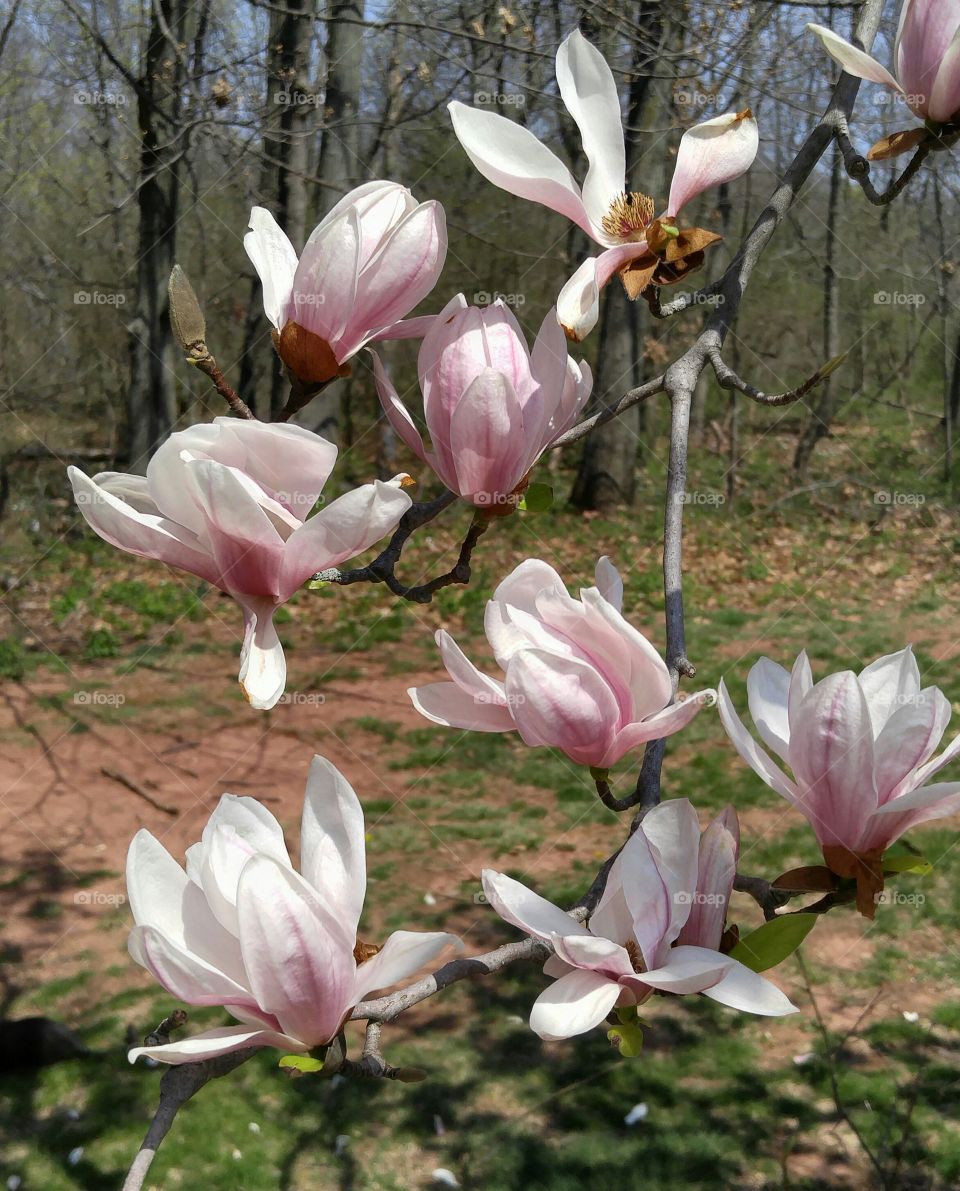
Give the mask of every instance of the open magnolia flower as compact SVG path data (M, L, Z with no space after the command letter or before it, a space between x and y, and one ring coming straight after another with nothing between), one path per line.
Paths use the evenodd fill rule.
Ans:
M557 747L572 760L603 771L636 746L671 735L686 725L715 694L708 690L675 704L668 668L651 644L621 616L623 588L616 568L604 557L596 566L597 586L581 590L579 600L570 597L558 573L542 560L526 559L497 588L485 611L485 632L506 678L501 682L478 671L443 629L435 636L451 681L408 690L415 706L425 717L438 724L488 732L518 731L527 745Z
M274 612L315 572L338 564L362 552L395 527L412 502L400 485L407 477L364 485L343 495L308 518L337 459L337 446L301 427L222 417L171 435L154 454L144 476L106 471L90 478L73 466L68 471L77 504L88 524L108 543L133 554L158 560L201 577L234 597L243 608L245 625L239 680L250 703L259 710L272 708L283 695L286 673L283 651L273 623Z
M250 797L225 794L205 826L201 841L186 850L186 872L147 830L141 829L130 844L126 873L129 902L136 924L129 937L129 953L173 996L190 1005L223 1005L241 1025L214 1029L173 1043L131 1049L130 1062L143 1054L172 1065L192 1062L251 1047L273 1047L300 1054L335 1038L354 1006L371 992L406 980L457 937L444 933L393 932L380 950L358 942L357 929L366 891L363 808L351 786L331 763L318 756L312 760L301 823L301 873L292 867L279 823L261 803Z
M657 991L676 994L701 993L732 1008L764 1015L783 1015L797 1010L776 986L720 950L740 845L738 822L732 807L716 818L701 838L695 811L687 799L675 799L651 809L624 846L610 870L603 895L587 926L508 876L486 869L482 878L486 898L502 918L555 949L543 971L556 980L535 1002L530 1019L531 1028L544 1040L564 1039L598 1026L614 1008L641 1004Z
M866 52L852 45L828 28L813 23L806 26L819 37L828 52L848 74L884 85L893 91L918 118L936 125L950 122L960 114L960 2L956 0L903 0L894 49L894 74ZM882 159L913 149L926 134L923 128L893 134L874 145L869 155L873 159Z
M469 307L463 295L457 295L438 316L423 339L417 362L425 417L432 447L429 451L374 352L376 382L382 406L398 435L415 454L431 466L447 487L479 507L511 509L510 498L548 445L573 424L590 395L592 378L588 365L569 359L565 339L553 311L547 314L531 353L515 316L500 299L485 308Z
M372 181L355 188L340 200L312 233L299 259L289 240L266 208L253 207L244 246L262 282L264 311L274 329L275 348L292 376L305 385L319 385L350 372L347 361L372 339L385 335L434 288L444 263L447 244L444 211L438 202L417 203L407 188L389 181Z
M618 271L630 296L635 297L650 284L672 284L702 263L704 249L721 238L701 229L679 229L675 222L684 206L703 191L740 176L751 166L758 150L758 127L749 110L721 115L688 130L681 139L666 211L656 220L654 198L626 190L626 159L619 94L612 72L600 52L576 30L565 39L557 52L556 71L561 98L578 127L589 165L582 189L562 161L526 128L505 117L453 101L449 106L455 133L478 171L495 185L519 197L538 202L569 218L605 250L586 260L564 286L558 299L557 316L569 338L580 342L596 324L599 314L599 292Z
M857 676L851 670L833 674L814 684L807 655L801 652L790 673L766 657L751 667L747 682L750 713L762 741L792 769L792 780L753 739L739 718L722 680L718 698L721 720L739 754L769 786L783 796L810 821L822 848L827 867L837 876L858 878L858 909L873 917L876 893L883 887L882 853L914 825L960 812L960 782L929 783L930 779L960 753L960 735L937 757L933 757L951 717L951 704L936 686L922 688L918 666L910 647L872 662Z

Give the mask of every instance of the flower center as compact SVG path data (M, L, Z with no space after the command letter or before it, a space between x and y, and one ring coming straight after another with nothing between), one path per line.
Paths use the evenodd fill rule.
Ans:
M631 939L625 943L625 948L632 964L634 971L639 974L643 973L645 969L641 952L639 947L635 940Z
M647 195L637 192L622 192L615 197L601 222L604 232L613 238L625 242L636 242L644 239L645 230L654 217L654 200Z

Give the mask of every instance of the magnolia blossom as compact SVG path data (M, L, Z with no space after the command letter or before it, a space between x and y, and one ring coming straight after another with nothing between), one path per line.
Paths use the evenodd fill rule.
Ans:
M828 28L813 23L806 26L818 35L827 51L847 73L859 78L883 84L898 94L917 117L937 123L947 122L960 112L960 3L956 0L903 0L893 55L894 74L889 71L870 55L846 41Z
M676 994L701 993L732 1008L765 1015L783 1015L797 1010L775 985L719 950L738 858L739 826L732 807L716 818L701 838L696 813L687 799L675 799L650 809L611 867L603 895L587 926L506 875L485 869L482 879L486 897L502 918L555 949L543 971L556 980L535 1002L530 1019L531 1029L548 1041L570 1037L599 1025L615 1007L638 1005L658 991Z
M417 203L407 188L385 180L362 184L342 198L313 231L299 259L291 243L267 209L254 207L244 245L261 279L265 315L275 329L274 339L280 356L292 374L304 383L321 384L350 371L344 364L368 342L390 330L433 289L443 267L447 246L444 208L436 201Z
M806 652L799 655L790 673L766 657L759 660L749 671L747 686L750 713L760 738L793 771L791 779L753 739L738 716L722 681L718 692L721 720L739 754L764 781L800 811L810 821L829 863L848 858L880 853L914 825L960 812L960 782L930 783L930 779L960 753L960 735L937 757L933 757L951 717L951 704L935 685L922 688L918 666L910 647L872 662L857 676L851 670L833 674L814 684Z
M374 352L375 376L381 403L394 429L411 450L432 467L449 489L481 507L501 504L519 486L547 446L574 423L589 396L593 379L588 365L568 358L565 338L553 311L545 318L531 353L514 315L500 299L485 308L469 307L463 295L457 295L436 318L423 340L417 360L425 419L432 447L429 451Z
M626 159L619 94L612 72L600 52L576 30L565 39L557 52L556 75L562 100L579 129L588 166L582 189L563 162L526 128L505 117L456 102L448 105L456 135L476 168L490 182L516 196L538 202L569 218L605 251L585 261L565 285L558 300L557 316L570 338L581 341L598 321L599 291L624 266L652 252L647 233L656 213L653 198L626 190ZM700 192L738 177L750 167L758 151L758 126L749 111L721 115L688 130L682 137L664 218L668 224Z
M604 557L596 566L597 586L581 590L579 600L570 597L558 573L544 561L527 559L499 584L485 611L485 632L506 678L501 682L478 671L443 629L435 637L451 680L408 691L420 714L438 724L488 732L518 731L527 745L556 747L577 763L606 770L633 747L678 732L715 694L708 690L675 704L668 669L650 642L621 616L623 586L615 567Z
M308 518L336 461L338 447L302 427L222 417L169 436L150 461L145 476L105 471L91 479L73 466L68 472L80 512L98 535L116 547L141 557L154 558L204 579L232 595L243 608L245 628L239 680L250 703L259 710L274 707L284 690L286 671L284 654L272 620L275 612L313 573L358 555L393 529L412 502L400 486L405 477L371 483L350 491Z
M300 873L291 865L280 824L258 800L225 793L203 830L201 841L187 849L185 872L154 836L142 828L130 843L126 873L129 902L136 924L127 942L132 959L148 970L171 995L191 1005L223 1005L240 1024L211 1030L170 1044L134 1048L128 1053L131 1062L143 1054L173 1065L191 1062L250 1047L276 1047L288 1052L304 1052L332 1040L355 1005L372 991L404 981L457 938L449 934L396 931L373 956L360 963L354 956L374 949L358 944L357 929L366 889L363 809L354 791L333 764L317 755L311 764L301 822Z

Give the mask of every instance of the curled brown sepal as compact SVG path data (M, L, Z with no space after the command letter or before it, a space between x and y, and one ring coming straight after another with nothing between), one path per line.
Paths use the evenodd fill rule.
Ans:
M838 877L856 880L856 907L861 914L871 920L875 917L877 904L884 887L884 879L882 859L882 849L872 849L859 854L842 845L824 845L823 850L824 859L830 871Z
M703 265L706 250L723 239L720 235L702 228L679 228L664 219L653 220L646 234L649 251L624 265L618 272L629 299L634 300L646 291L651 293L654 287L675 285Z
M927 139L928 131L925 127L921 126L912 129L895 132L880 139L867 151L867 160L872 161L886 160L912 151Z

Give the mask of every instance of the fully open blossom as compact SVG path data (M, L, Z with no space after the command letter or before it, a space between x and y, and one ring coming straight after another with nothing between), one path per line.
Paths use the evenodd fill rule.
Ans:
M806 653L800 653L790 673L766 657L759 660L749 671L747 686L750 713L762 742L792 770L792 778L754 741L740 719L722 681L718 698L721 720L739 754L769 786L784 797L811 822L829 866L841 876L857 876L855 859L876 857L908 830L920 823L960 812L960 782L933 783L929 780L960 753L960 735L937 757L933 757L951 717L951 704L936 686L921 687L920 672L910 647L872 662L858 675L850 671L835 673L814 684Z
M141 1054L176 1065L251 1047L276 1047L288 1052L304 1052L331 1041L356 1004L371 992L405 980L457 938L445 933L393 932L373 957L357 963L357 929L366 891L363 808L351 786L329 761L315 756L310 769L301 824L299 873L291 865L280 824L261 803L250 797L224 794L204 828L201 840L186 851L186 872L147 829L141 829L130 844L126 874L129 902L136 924L129 937L129 953L173 996L190 1005L223 1005L240 1024L216 1029L164 1045L139 1047L128 1052L131 1063Z
M668 668L651 644L621 616L623 587L615 567L604 557L596 566L597 586L581 590L579 599L571 598L557 572L544 561L527 559L499 584L485 611L485 632L506 679L501 682L478 671L443 629L435 636L451 680L408 691L419 712L435 723L480 731L501 732L518 730L526 745L557 747L575 762L605 770L638 745L673 734L687 724L714 693L708 690L674 704Z
M937 123L947 122L960 113L960 2L956 0L903 0L893 55L894 74L865 51L854 46L828 28L814 24L807 25L819 37L828 52L848 74L885 85L897 94L917 117Z
M555 949L543 971L556 981L536 1000L530 1018L531 1028L544 1039L561 1039L582 1033L600 1024L614 1008L641 1004L657 990L675 994L701 993L732 1008L764 1015L783 1015L796 1009L775 985L719 950L735 874L740 830L732 807L716 818L701 837L695 811L687 799L674 799L651 809L631 836L611 868L601 900L586 925L511 878L489 869L482 874L485 896L502 918Z
M655 222L655 202L646 195L626 190L626 157L619 95L613 74L600 52L576 30L565 39L557 52L556 71L561 98L579 129L588 166L582 189L564 163L528 129L502 116L455 102L448 105L456 134L475 167L490 182L516 196L538 202L569 218L605 251L587 259L565 285L558 300L557 314L569 337L581 341L598 321L599 292L616 272L633 262L664 250L659 233L655 242L648 242L650 225L671 224L686 204L703 191L738 177L751 166L758 148L758 126L749 111L721 115L688 130L681 139L672 183L663 218Z
M422 459L430 465L447 487L480 507L501 505L523 481L546 447L573 424L590 395L592 379L588 365L569 359L565 339L553 311L546 317L531 353L515 316L500 299L485 308L469 307L463 295L457 295L434 320L422 343L417 361L425 419L431 442L429 451L376 356L375 373L381 404L398 435Z
M346 362L369 341L387 332L433 290L444 263L447 245L444 209L435 201L418 203L406 188L389 181L372 181L355 188L340 200L311 234L299 259L289 240L266 208L253 207L244 246L260 277L265 314L273 326L276 349L292 374L302 382L317 385L349 372Z
M90 526L108 543L133 554L158 560L201 577L232 595L244 609L245 632L239 678L248 699L255 708L272 708L283 694L286 672L284 654L272 620L275 611L314 573L354 557L393 529L412 502L397 477L388 483L377 481L351 490L308 518L338 457L336 446L302 427L222 417L170 435L150 461L146 476L104 471L91 479L73 466L68 470L78 507Z

